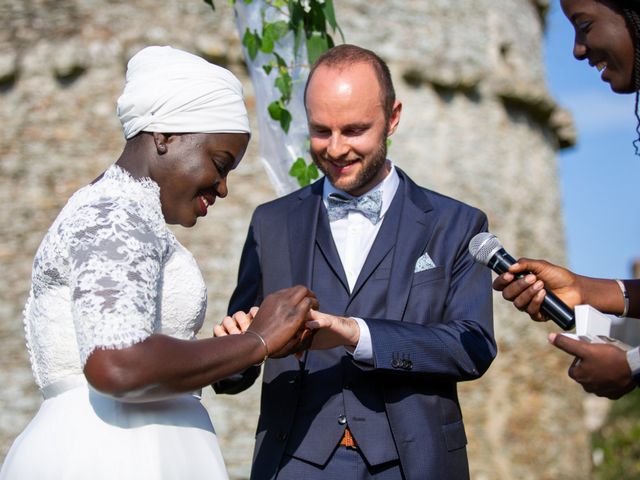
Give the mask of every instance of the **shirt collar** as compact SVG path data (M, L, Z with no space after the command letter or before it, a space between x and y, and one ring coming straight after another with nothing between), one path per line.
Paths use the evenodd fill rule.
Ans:
M386 160L390 166L390 171L383 180L371 189L362 195L380 190L382 191L382 205L380 213L380 217L383 217L390 206L399 185L399 177L396 169L392 161L388 159ZM336 193L348 198L355 198L355 197L333 186L326 178L323 185L323 201L326 207L327 203L327 197L331 194Z

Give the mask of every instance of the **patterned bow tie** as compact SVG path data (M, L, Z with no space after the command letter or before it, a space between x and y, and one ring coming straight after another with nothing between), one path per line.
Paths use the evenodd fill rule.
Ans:
M329 195L327 209L330 222L344 218L350 210L360 211L364 216L370 220L372 224L376 225L380 219L380 214L382 203L382 191L378 190L374 192L369 193L357 198L348 199L334 193Z

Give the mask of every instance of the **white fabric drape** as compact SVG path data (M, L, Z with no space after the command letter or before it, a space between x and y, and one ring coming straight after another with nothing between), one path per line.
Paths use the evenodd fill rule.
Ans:
M284 132L278 121L271 119L267 110L268 105L280 97L280 91L275 88L274 82L277 75L274 69L268 76L262 66L270 61L272 56L259 52L253 61L244 48L245 59L254 89L258 122L259 140L259 155L278 196L285 195L299 187L297 180L288 173L293 162L299 157L304 157L308 163L308 132L303 100L304 87L309 73L306 46L302 41L296 58L294 60L294 33L290 32L277 43L276 52L290 65L296 65L290 72L293 82L293 89L291 101L287 106L293 117L288 134ZM236 23L240 38L244 36L247 27L252 31L257 30L261 35L262 29L262 10L268 21L287 20L285 16L273 8L267 6L263 0L255 0L248 4L240 1L235 3Z

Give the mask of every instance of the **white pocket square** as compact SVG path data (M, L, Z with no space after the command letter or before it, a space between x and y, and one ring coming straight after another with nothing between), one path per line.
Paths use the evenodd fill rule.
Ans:
M416 273L437 267L433 261L426 251L422 256L419 257L415 264L414 273Z

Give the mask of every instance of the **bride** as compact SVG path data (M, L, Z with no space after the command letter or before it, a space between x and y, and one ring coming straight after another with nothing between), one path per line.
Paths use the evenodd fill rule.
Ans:
M97 478L132 479L221 479L228 478L213 427L197 395L199 388L259 363L276 351L280 356L295 348L309 335L303 325L311 307L318 307L314 295L304 287L294 287L266 297L246 334L195 340L195 334L202 325L206 307L206 288L193 256L176 240L166 223L192 227L217 199L227 196L227 174L237 166L246 149L250 132L240 82L228 71L191 54L169 47L146 47L129 60L124 91L118 101L118 113L127 142L119 159L91 184L74 193L40 244L34 262L30 295L25 308L25 332L33 373L44 399L38 413L14 443L0 472L0 479Z

